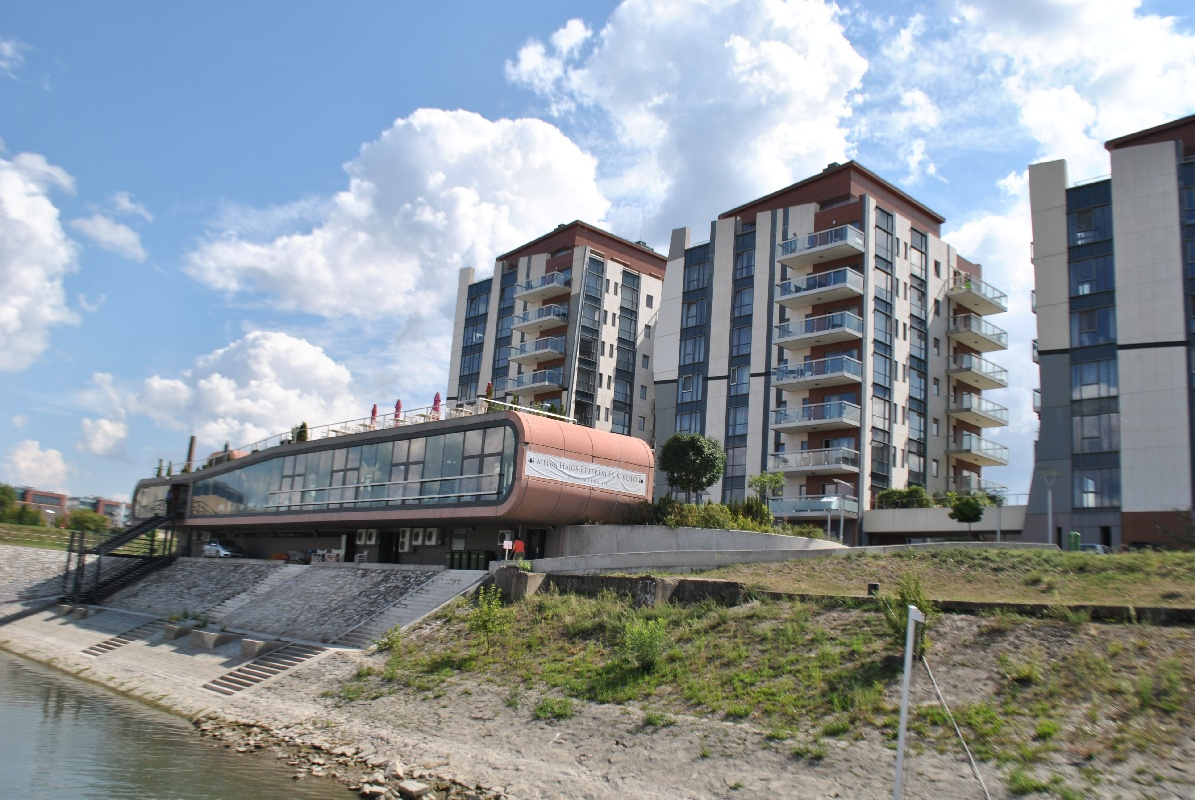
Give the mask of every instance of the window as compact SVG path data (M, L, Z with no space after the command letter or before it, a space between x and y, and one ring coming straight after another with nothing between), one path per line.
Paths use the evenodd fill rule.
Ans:
M698 336L682 339L680 342L680 358L679 363L682 365L697 363L703 361L705 356L705 336Z
M931 475L935 478L939 477L939 462L936 458L931 461Z
M744 288L734 292L732 310L732 316L742 316L751 314L753 306L753 288Z
M734 273L734 279L752 277L755 273L755 250L752 250L736 253Z
M641 368L645 369L649 368L649 356L645 354L641 356Z
M647 400L647 389L646 385L640 385L640 399Z
M725 477L733 477L744 476L746 472L746 447L735 447L727 449L726 456Z
M933 311L934 317L941 317L941 304L939 299L935 299L933 302Z
M684 281L684 291L692 290L704 288L708 286L710 273L710 265L707 261L685 266L683 275Z
M1072 441L1072 453L1085 453L1115 451L1119 449L1119 413L1114 412L1072 417L1073 436Z
M677 403L700 401L702 397L703 376L699 375L686 375L679 378L678 383Z
M932 339L932 352L934 356L940 356L940 339L936 337Z
M1119 468L1104 468L1102 469L1076 469L1073 475L1073 507L1078 508L1112 508L1121 506L1120 491Z
M932 435L936 437L940 435L940 422L938 418L933 418L931 425Z
M697 300L686 302L682 304L681 328L704 325L707 320L707 300L703 298Z
M739 366L737 367L732 367L729 374L729 383L728 392L730 396L748 394L750 386L750 374L749 367L745 366Z
M1068 241L1071 246L1077 246L1108 239L1112 237L1112 217L1110 204L1071 212L1068 215Z
M695 433L700 431L700 414L696 412L677 413L676 418L675 432L680 433Z
M644 334L643 339L647 340L651 339L651 325L644 325Z
M637 419L637 430L641 431L645 431L646 420L644 416L639 416Z
M609 314L608 310L603 310L602 315L603 320L603 324L609 324Z
M1071 347L1077 347L1116 342L1115 309L1112 305L1098 308L1071 312Z
M727 408L727 424L726 433L727 437L745 435L748 433L748 415L749 407L745 406Z
M646 295L646 308L653 308L654 299L652 295Z
M1072 400L1079 400L1118 396L1118 368L1116 359L1096 361L1075 363L1071 365L1072 375Z
M940 381L937 377L932 380L932 392L933 396L940 396Z
M732 329L731 334L731 343L730 356L744 355L749 353L751 348L751 327L740 327Z
M935 277L941 278L941 262L936 260L934 262L934 271ZM936 477L936 471L935 474Z
M1113 256L1101 256L1094 258L1076 261L1069 264L1070 289L1071 296L1079 296L1091 294L1095 292L1112 290L1114 286Z
M613 420L611 428L612 432L624 435L630 435L630 413L616 410L613 413Z

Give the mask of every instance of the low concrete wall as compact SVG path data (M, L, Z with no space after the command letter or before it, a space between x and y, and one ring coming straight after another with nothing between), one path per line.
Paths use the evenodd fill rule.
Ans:
M1023 529L1027 506L1015 505L998 508L986 506L982 520L973 524L969 529L967 524L956 522L949 518L950 509L944 508L912 509L872 509L864 512L864 529L867 535L903 535L913 537L943 535L996 534L998 522L1001 533L1019 536Z
M204 649L213 650L240 637L234 633L214 631L191 630L189 634L188 643L192 646Z
M759 532L685 527L671 528L659 525L576 525L561 527L558 531L559 552L549 553L551 559L596 554L673 551L728 551L799 550L842 547L835 542Z

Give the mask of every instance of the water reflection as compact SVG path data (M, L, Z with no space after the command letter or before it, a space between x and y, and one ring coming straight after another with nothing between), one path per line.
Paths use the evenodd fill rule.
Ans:
M259 800L281 798L344 800L354 795L336 784L321 780L292 781L292 769L273 757L234 754L199 737L185 721L4 652L0 651L0 772L4 796L29 800L93 800Z

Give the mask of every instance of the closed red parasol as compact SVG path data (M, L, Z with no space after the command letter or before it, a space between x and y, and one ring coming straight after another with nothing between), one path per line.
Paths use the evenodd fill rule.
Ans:
M438 419L440 415L442 401L441 394L437 392L433 401L432 412L433 416Z

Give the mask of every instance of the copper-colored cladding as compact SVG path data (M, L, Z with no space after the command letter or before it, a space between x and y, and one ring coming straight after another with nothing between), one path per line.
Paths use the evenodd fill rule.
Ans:
M652 497L654 458L651 447L642 440L526 413L507 411L430 423L405 429L411 433L437 434L474 426L477 422L503 419L514 425L517 444L515 454L513 487L505 501L498 505L462 507L438 506L390 506L382 508L346 508L308 512L196 517L187 519L184 525L202 529L276 530L384 527L437 522L460 525L539 524L552 526L617 518L624 506ZM527 450L579 461L616 467L645 475L645 495L641 496L570 484L553 480L525 476ZM317 444L347 446L385 440L377 431L321 441ZM207 472L188 476L194 481L215 474ZM262 458L280 455L263 450Z
M1133 133L1107 141L1104 147L1109 151L1155 143L1174 141L1182 141L1184 148L1184 157L1189 157L1195 153L1195 115L1164 123L1156 127Z

